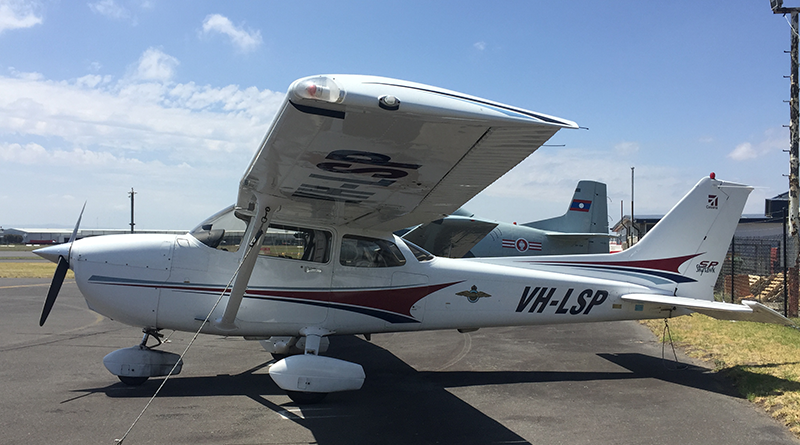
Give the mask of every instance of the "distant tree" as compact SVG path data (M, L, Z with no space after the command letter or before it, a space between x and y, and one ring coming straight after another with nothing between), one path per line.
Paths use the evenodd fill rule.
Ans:
M23 236L15 234L8 234L4 236L5 240L5 244L18 244L23 242Z

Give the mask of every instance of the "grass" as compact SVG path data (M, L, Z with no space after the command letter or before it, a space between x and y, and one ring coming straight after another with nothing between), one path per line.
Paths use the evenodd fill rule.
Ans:
M0 245L0 252L6 252L15 251L26 252L41 248L47 245L13 244L8 245Z
M56 268L56 264L51 262L12 262L0 261L0 278L52 278ZM65 277L68 279L74 279L74 274L70 269Z
M762 407L774 417L785 423L796 436L800 438L800 330L769 324L717 320L698 314L670 319L669 324L673 340L691 356L712 363L716 371L729 378L744 397ZM663 331L663 320L649 320L644 322L660 339Z

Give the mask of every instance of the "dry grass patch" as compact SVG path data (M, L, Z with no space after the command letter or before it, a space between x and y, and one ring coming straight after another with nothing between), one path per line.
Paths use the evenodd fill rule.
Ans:
M698 314L670 319L669 324L673 340L691 356L714 364L715 370L730 378L742 395L766 409L772 416L784 422L796 436L800 437L800 330L775 325L745 322L734 322L717 320ZM663 332L663 320L649 320L644 322L660 339Z
M56 264L49 262L0 262L0 278L51 278L55 272ZM74 274L70 269L65 277L68 279L74 279Z

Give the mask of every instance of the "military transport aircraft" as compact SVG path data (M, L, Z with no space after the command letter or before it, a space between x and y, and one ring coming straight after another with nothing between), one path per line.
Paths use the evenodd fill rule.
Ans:
M280 359L269 368L270 377L297 402L315 402L330 392L360 389L366 376L361 365L322 355L329 336L442 329L473 330L484 327L659 318L695 312L722 318L790 324L787 319L754 301L738 305L715 302L711 291L751 187L704 177L637 245L621 253L565 256L455 259L436 257L392 234L396 230L439 219L455 210L541 146L561 128L578 128L574 122L426 85L378 77L351 75L325 75L295 80L240 184L236 205L217 214L186 235L131 234L87 238L37 250L39 255L59 263L39 323L45 323L68 268L73 270L78 287L92 310L125 324L143 327L142 344L110 353L103 359L107 369L128 384L139 384L150 377L167 375L180 357L146 344L163 329L260 339Z
M485 220L462 208L447 217L416 227L401 236L405 239L435 255L453 258L519 256L589 253L609 253L609 241L606 184L585 180L578 183L566 213L557 217L521 224Z

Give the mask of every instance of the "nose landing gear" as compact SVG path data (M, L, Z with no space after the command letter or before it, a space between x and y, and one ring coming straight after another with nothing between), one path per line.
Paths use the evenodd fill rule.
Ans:
M152 349L161 345L163 336L154 328L143 328L144 335L140 344L136 346L117 350L105 356L103 360L104 365L110 372L118 377L122 383L131 386L138 386L147 381L149 377L164 376L171 374L179 374L183 365L178 354ZM150 336L158 342L153 346L146 346Z

